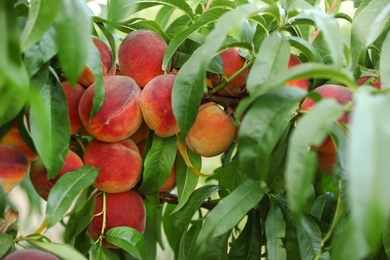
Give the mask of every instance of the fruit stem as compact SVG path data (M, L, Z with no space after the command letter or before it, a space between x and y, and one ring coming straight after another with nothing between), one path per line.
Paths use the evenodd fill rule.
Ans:
M102 227L100 235L98 240L100 244L100 246L102 246L104 234L104 231L106 227L106 192L102 192L102 203L103 201L102 210L103 217L102 222Z

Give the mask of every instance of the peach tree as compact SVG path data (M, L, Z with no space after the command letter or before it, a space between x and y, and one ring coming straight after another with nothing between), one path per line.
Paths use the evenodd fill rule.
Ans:
M169 254L176 259L390 259L389 149L390 145L390 119L386 112L390 107L390 35L390 3L386 0L307 0L234 0L121 0L99 1L65 0L2 0L0 4L0 178L0 258L18 253L33 256L31 247L63 259L165 259ZM17 213L37 214L41 222L31 233L24 232ZM47 232L59 226L64 230L55 240Z

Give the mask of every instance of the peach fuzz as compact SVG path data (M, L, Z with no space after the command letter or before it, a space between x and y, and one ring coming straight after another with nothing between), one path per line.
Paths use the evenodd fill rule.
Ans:
M97 48L99 52L102 65L103 75L103 77L110 76L114 75L116 71L116 65L115 62L111 68L111 65L113 57L112 56L112 52L109 46L101 39L95 36L92 36L91 39L94 44ZM83 71L79 79L78 78L78 83L79 83L85 87L87 87L94 83L95 81L93 73L90 68L86 66Z
M317 93L324 99L335 99L339 104L344 105L352 101L353 96L353 92L349 88L339 85L326 84L318 87L312 91ZM332 153L336 152L336 148L330 136L327 136L323 143L319 146L312 147L317 151L324 152ZM315 101L310 98L305 98L301 105L301 111L308 111L315 105ZM345 112L342 117L338 119L338 122L345 124L349 124L349 113Z
M78 108L81 97L86 89L84 87L77 83L73 88L70 83L66 81L65 81L61 83L67 102L68 108L68 113L70 121L70 133L73 134L79 131L82 127L82 123L79 116L78 112Z
M143 116L145 121L149 128L155 132L155 134L161 137L168 137L173 135L179 132L179 128L173 113L171 100L172 92L173 87L176 76L172 74L169 74L164 76L162 75L156 77L149 82L144 88L141 94L140 100L140 104Z
M11 146L19 150L27 159L30 162L38 159L38 155L31 150L28 146L23 140L19 132L18 125L16 122L7 133L1 138L0 143L3 144Z
M146 218L146 213L144 203L142 198L136 191L129 191L121 193L106 193L106 226L103 233L103 237L108 230L115 227L124 226L134 228L142 234L145 228ZM91 238L95 241L97 240L102 229L103 218L102 214L98 215L103 210L103 196L101 192L94 197L96 203L93 214L94 216L88 227L87 231ZM117 248L117 247L107 242L103 239L103 245L109 248Z
M35 249L24 249L22 250L16 251L6 256L5 256L3 260L59 260L59 258L52 254L47 252L42 251Z
M302 89L308 91L309 86L309 82L308 79L298 79L296 80L292 80L285 83L286 86L294 86ZM290 58L288 64L288 68L289 68L293 67L302 63L300 59L296 56L292 54L291 53Z
M327 153L325 152L321 152L317 151L317 162L318 166L324 173L328 174L332 174L333 172L333 167L336 163L336 152Z
M3 144L0 144L0 179L2 183L3 189L5 193L9 192L17 185L23 180L27 173L29 168L29 164L27 158L17 149L11 146Z
M116 142L127 138L133 134L140 126L142 122L142 116L139 101L141 91L137 84L130 78L126 76L109 76L104 79L104 86L105 92L104 97L104 101L100 110L89 123L90 112L92 108L95 88L95 84L92 84L84 93L81 98L78 109L79 115L82 123L86 131L92 136L99 140L107 142Z
M102 191L110 193L118 193L128 191L134 187L137 184L141 177L142 169L142 164L143 162L136 144L130 139L126 139L118 142L112 143L101 142L101 141L95 139L88 144L84 153L84 163L100 169L100 170L96 179L92 186Z
M200 106L196 119L185 139L187 145L189 149L198 154L205 157L212 157L220 154L226 150L230 146L234 139L236 134L236 129L233 117L229 115L214 102L210 102Z
M143 29L134 31L127 35L119 46L118 53L118 61L121 73L134 79L142 89L150 80L159 75L163 75L162 65L163 59L167 46L167 44L163 38L157 33L150 30Z
M58 180L61 177L65 174L69 172L74 171L78 169L84 165L82 160L76 153L69 149L63 165L56 177L52 179L48 179L47 170L43 164L41 160L34 161L31 165L30 174L30 179L32 184L34 188L41 198L47 200L49 193L53 186Z

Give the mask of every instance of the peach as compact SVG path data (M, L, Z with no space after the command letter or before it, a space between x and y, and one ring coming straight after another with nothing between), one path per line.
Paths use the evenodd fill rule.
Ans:
M100 58L102 63L103 77L110 76L114 75L116 71L116 67L115 62L111 68L112 58L113 60L112 52L109 46L101 39L95 36L91 36L91 39L94 44L97 48L100 54ZM79 79L78 78L78 83L79 83L85 87L87 87L94 83L95 81L93 73L90 68L86 66L83 71Z
M370 80L370 85L375 88L379 90L381 89L381 80L379 75L376 79L375 77L373 80L371 76L362 76L358 78L356 82L357 85L360 86L364 85L366 82ZM370 72L375 73L376 73L376 70L370 70Z
M230 48L223 51L219 54L222 56L224 76L229 79L232 76L244 66L246 62L246 59L242 57L239 53L238 48ZM247 68L238 75L230 82L216 93L222 96L241 96L245 91L245 85L247 78L249 70ZM217 86L221 81L222 77L213 73L207 73L212 83L212 88Z
M78 108L81 97L86 89L84 87L77 83L73 88L70 83L66 81L65 81L61 83L67 102L68 108L68 113L70 121L70 133L73 134L79 131L82 127L82 123L79 116L78 112Z
M133 133L130 137L134 143L138 144L147 139L148 135L150 131L149 127L148 126L144 120L143 120L141 125L137 130L135 133Z
M159 191L162 192L168 192L172 190L176 185L176 161L173 166L172 170L168 178L165 182L160 188Z
M23 180L27 173L29 168L29 164L27 158L17 149L11 146L3 144L0 144L0 179L2 183L3 189L5 193L9 192L17 185Z
M101 168L96 179L92 186L102 191L113 193L118 193L128 191L134 187L137 184L141 177L142 165L143 162L136 144L130 139L126 139L118 142L112 143L101 142L101 141L95 139L89 143L84 153L84 162L94 167Z
M108 230L115 227L124 226L133 228L142 233L144 231L146 219L146 213L144 203L142 198L136 191L129 191L121 193L106 193L106 201L105 222L106 226L103 233L103 237ZM96 202L93 214L93 219L88 227L87 231L91 238L95 241L98 239L102 230L103 214L98 215L103 210L103 197L102 193L98 193L94 198ZM109 248L117 248L117 247L107 242L103 239L103 245Z
M24 249L22 250L16 251L6 256L5 256L3 260L59 260L59 258L52 254L47 252L42 251L35 249Z
M292 80L285 83L286 86L294 86L302 89L307 91L309 87L309 83L308 79L299 79L295 80ZM300 59L296 56L292 54L291 53L290 58L288 64L288 68L298 65L302 63Z
M7 133L1 138L0 143L14 147L20 151L27 159L30 162L38 159L38 155L31 150L27 144L23 141L21 136L19 132L18 125L16 122Z
M78 109L79 115L82 123L86 131L92 136L99 140L107 142L116 142L127 138L133 134L140 126L142 122L142 116L139 101L141 91L135 81L126 76L109 76L104 79L104 87L105 91L103 104L99 112L89 121L94 98L95 84L92 84L84 93L81 98Z
M173 113L171 100L172 92L173 87L176 76L172 74L169 74L164 76L162 75L156 77L149 82L144 88L141 95L140 100L140 104L143 116L145 121L149 128L155 132L155 134L161 137L168 137L173 135L179 132L179 128Z
M210 102L200 106L196 119L185 139L187 145L189 149L198 154L205 157L212 157L220 154L226 150L230 146L234 139L236 134L236 129L233 117L229 115L214 102Z
M151 80L158 75L163 75L162 62L167 46L167 44L163 38L156 32L143 29L132 32L126 36L120 45L118 51L118 61L121 73L134 79L138 85L142 88Z
M339 85L326 84L318 87L312 91L317 93L324 99L335 99L339 104L344 105L352 101L353 96L353 92L349 88ZM312 147L317 151L324 152L332 153L336 152L336 148L330 136L327 136L323 143L319 146ZM308 111L315 105L315 101L310 98L305 98L301 105L301 111ZM342 117L338 119L338 122L345 124L349 124L349 113L345 112Z
M30 179L33 186L37 193L45 200L47 200L49 193L53 186L58 180L61 177L68 172L74 171L78 169L84 165L82 160L76 153L69 149L63 165L56 177L52 179L48 179L47 170L43 164L41 160L34 161L31 165L30 174Z
M331 152L329 153L325 152L321 152L317 151L317 160L318 166L324 173L328 174L332 174L333 170L333 167L336 163L336 152Z

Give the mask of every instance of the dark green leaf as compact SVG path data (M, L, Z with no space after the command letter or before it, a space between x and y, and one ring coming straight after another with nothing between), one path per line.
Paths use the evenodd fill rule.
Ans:
M0 181L0 216L4 216L3 215L5 211L6 203L6 194L4 193L3 186L1 180ZM1 254L0 256L1 258Z
M90 120L98 113L104 101L104 97L105 91L103 81L103 72L100 54L97 48L94 43L90 41L89 53L88 57L87 62L88 67L90 68L94 76L95 84L93 103L89 119Z
M87 258L85 257L79 252L70 246L65 244L61 244L48 242L42 242L34 240L28 240L29 243L35 247L39 249L47 251L63 259L82 260L86 260Z
M98 175L99 169L86 165L74 171L68 172L60 177L58 181L54 185L51 190L49 194L47 202L46 215L46 222L48 227L52 227L62 219L81 190L85 189L93 183Z
M329 209L332 209L333 210L332 206L335 198L334 199L334 194L330 193L331 192L327 192L317 197L311 209L310 210L310 215L317 219L318 220L322 220L324 215L326 215L327 212L328 214Z
M387 227L383 232L382 238L383 240L383 246L385 250L387 257L388 258L390 258L390 229Z
M196 239L202 227L202 222L200 221L193 221L191 226L189 230L183 235L182 240L181 245L179 249L179 254L178 258L181 259L196 260L197 258L196 243Z
M208 245L207 249L201 254L200 259L217 260L227 260L228 258L227 254L228 248L228 240L231 232L230 230L226 232L225 233L213 238Z
M0 258L4 258L2 257L6 254L13 244L13 240L14 240L12 235L6 234L0 234Z
M267 255L268 259L277 259L279 260L286 259L286 250L283 244L283 240L285 239L286 233L286 224L281 210L279 205L274 201L271 203L271 207L268 213L265 225L267 241Z
M322 242L321 232L316 222L309 217L303 216L300 221L297 221L297 232L300 251L303 260L311 260L315 258L321 247L321 240Z

